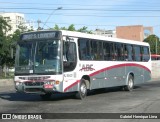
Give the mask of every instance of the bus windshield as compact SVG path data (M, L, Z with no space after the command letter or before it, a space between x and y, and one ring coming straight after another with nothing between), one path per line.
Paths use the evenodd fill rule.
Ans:
M61 51L60 53L61 44L60 40L41 40L37 41L27 41L19 42L17 46L16 59L15 70L15 74L59 74L62 72L61 63Z

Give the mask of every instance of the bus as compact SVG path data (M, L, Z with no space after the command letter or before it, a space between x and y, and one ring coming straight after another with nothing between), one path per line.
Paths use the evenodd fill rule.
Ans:
M156 54L151 54L151 59L152 61L156 60L160 60L160 55Z
M61 31L42 30L44 31L39 31L24 33L20 36L20 40L18 41L16 49L15 68L15 74L14 81L17 92L31 93L35 93L40 95L42 99L49 99L53 93L64 93L71 92L75 93L76 98L83 99L87 96L87 92L90 90L104 88L120 86L127 91L132 91L135 85L141 84L151 79L151 63L150 48L148 43L141 42L115 38L107 37L91 34L69 31L59 30Z

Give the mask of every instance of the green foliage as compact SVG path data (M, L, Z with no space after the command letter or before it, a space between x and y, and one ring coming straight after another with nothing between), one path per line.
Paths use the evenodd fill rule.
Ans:
M90 33L91 35L92 31L91 30L87 30L87 27L85 26L77 30L75 28L74 24L69 25L69 27L65 28L67 27L60 27L56 24L53 29L56 30L62 30L75 31L86 33Z
M68 28L67 30L72 31L76 31L74 25L75 24L71 24Z
M23 26L23 24L21 24L17 27L19 27L19 29L17 29L14 33L9 35L9 34L6 33L11 30L11 26L9 25L7 21L5 21L1 16L0 18L0 66L2 66L2 67L6 65L9 66L13 66L14 64L14 59L13 59L12 60L11 53L11 49L13 49L13 55L14 53L13 57L14 58L15 54L15 50L16 42L19 40L20 36L21 33L26 31L28 30L26 26Z
M89 28L85 26L77 30L79 32L89 33L92 34L92 33L91 29L90 31L86 29Z
M150 48L151 54L156 54L156 50L158 55L159 53L160 55L160 42L159 38L155 35L151 35L145 39L144 38L144 42L146 42L150 44Z
M10 57L10 43L11 43L9 39L9 36L6 35L7 32L11 30L11 26L6 22L8 21L5 21L1 16L0 19L0 65L3 66L4 64L8 64L9 66L11 58Z
M54 28L52 29L56 30L60 30L59 26L56 24Z

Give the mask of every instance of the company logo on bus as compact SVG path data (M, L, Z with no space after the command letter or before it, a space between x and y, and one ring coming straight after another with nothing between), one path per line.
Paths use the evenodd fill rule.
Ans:
M94 66L92 65L94 64L83 64L81 69L78 71L92 71L96 69L92 68Z

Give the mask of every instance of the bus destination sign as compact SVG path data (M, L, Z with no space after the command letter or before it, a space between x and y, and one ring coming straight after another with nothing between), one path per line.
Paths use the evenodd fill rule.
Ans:
M54 38L58 38L59 36L58 37L59 33L57 32L36 32L38 33L34 33L22 34L21 39L22 40L31 40L44 39Z

